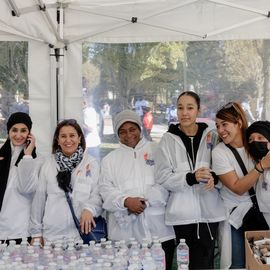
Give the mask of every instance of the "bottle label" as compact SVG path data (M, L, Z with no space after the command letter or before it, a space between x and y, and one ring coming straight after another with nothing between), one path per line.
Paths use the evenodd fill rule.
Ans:
M184 263L184 264L188 264L189 262L189 251L184 249L180 250L177 250L177 262L181 264Z

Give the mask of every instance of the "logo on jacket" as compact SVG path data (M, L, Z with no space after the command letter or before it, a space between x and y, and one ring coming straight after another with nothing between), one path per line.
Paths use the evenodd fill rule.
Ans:
M155 163L154 159L152 159L148 153L145 153L144 155L144 159L147 165L151 166L155 165Z
M86 169L86 177L89 177L87 176L91 177L92 176L91 173L91 169L90 164L87 164Z

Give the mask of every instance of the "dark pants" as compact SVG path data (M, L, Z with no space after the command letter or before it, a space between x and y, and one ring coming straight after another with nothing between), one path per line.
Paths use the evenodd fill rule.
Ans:
M162 249L163 249L165 253L166 263L166 270L172 270L173 259L174 257L175 243L175 239L171 239L173 240L167 240L169 241L162 242Z
M238 230L231 226L232 246L232 263L230 269L238 269L245 268L245 252L244 233L244 232L241 226Z
M190 260L189 265L189 269L214 269L214 258L215 242L217 234L218 223L208 223L209 229L208 228L207 223L201 223L197 224L179 225L174 227L177 242L178 244L181 238L186 239L186 242L189 247L189 258ZM213 239L210 238L212 234Z

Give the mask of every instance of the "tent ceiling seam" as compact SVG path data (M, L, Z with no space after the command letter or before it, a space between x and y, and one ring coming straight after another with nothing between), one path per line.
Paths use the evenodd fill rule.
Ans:
M71 10L75 11L79 11L83 13L91 14L92 15L101 16L103 17L116 19L125 21L129 21L128 19L114 16L105 14L98 13L88 10L83 10L80 8L74 7L76 8L69 6L68 9Z
M77 7L78 6L69 5L68 9L70 10L81 11L81 12L90 14L98 16L102 16L108 18L118 19L120 20L129 21L127 18L123 18L110 15L99 13L92 11L92 9L88 9ZM146 19L163 14L184 6L200 1L201 0L188 0L183 3L179 4L164 10L160 12L154 13L142 19ZM138 16L134 16L132 17L137 17L138 19Z
M204 38L204 35L202 34L197 34L185 31L186 30L178 30L171 28L158 25L152 25L147 23L141 22L140 23L140 24L153 27L155 28L167 30L178 33L185 34L191 36L202 38Z
M107 32L118 29L133 23L130 23L130 20L127 24L126 21L123 25L123 23L120 25L116 26L112 28L109 28L100 32L100 31L97 33L92 34L90 33L85 34L75 39L66 40L67 44L69 44L79 41L85 40L89 38L94 37Z
M265 10L265 11L249 7L241 5L235 4L234 3L223 0L207 0L207 1L222 5L227 6L234 8L239 9L246 11L247 11L260 14L261 15L268 16L269 11L267 10Z
M258 21L265 20L266 18L261 16L259 17L248 20L245 21L228 27L225 27L225 28L210 32L207 35L206 33L206 37L214 36L214 35L218 34L231 30L247 25Z
M16 35L26 38L28 38L32 40L41 42L45 43L49 43L41 39L39 39L23 32L12 26L8 25L3 21L0 18L0 22L8 28L14 30L16 33ZM5 30L0 30L3 31Z
M167 13L176 9L178 9L193 3L200 1L201 0L187 0L189 1L185 1L185 2L174 6L167 9L162 10L161 12L153 13L153 14L143 18L143 19L147 19L160 15Z

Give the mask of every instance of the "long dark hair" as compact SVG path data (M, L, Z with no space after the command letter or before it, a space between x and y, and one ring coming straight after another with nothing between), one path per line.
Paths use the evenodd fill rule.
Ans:
M80 126L75 119L65 119L58 124L54 133L53 139L52 150L53 155L59 149L58 140L59 134L62 127L67 126L72 126L77 132L79 137L81 137L80 144L84 151L86 148L86 144L85 137L82 130Z

